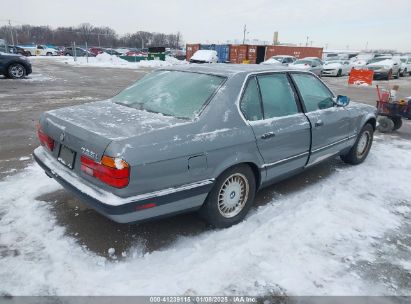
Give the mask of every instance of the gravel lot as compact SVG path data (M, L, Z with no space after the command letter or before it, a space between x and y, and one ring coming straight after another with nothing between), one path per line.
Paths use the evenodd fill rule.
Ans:
M16 80L0 79L0 181L18 173L33 161L31 155L33 149L38 145L34 130L35 123L41 112L52 109L107 98L119 91L143 76L150 69L127 69L80 67L71 66L49 59L37 59L32 61L34 73L24 80ZM145 252L152 252L165 248L182 237L199 235L209 230L195 215L189 214L137 225L121 225L110 221L89 208L66 191L60 189L50 193L42 194L38 199L50 203L58 225L65 228L65 234L71 236L80 244L97 255L112 259L113 255L107 249L114 248L116 253L126 252L137 243L142 244ZM334 173L341 161L335 159L319 165L294 178L285 181L261 191L257 197L257 206L263 206L274 198L287 195L313 185ZM340 78L322 78L336 93L350 96L351 99L374 105L376 98L375 87L348 87L346 77ZM411 273L405 269L391 264L384 258L384 264L375 269L373 265L363 265L366 275L370 277L376 276L395 279L396 284L405 290L411 290ZM377 135L377 142L389 139L408 142L411 140L411 121L405 121L403 128L389 136ZM388 82L400 85L400 96L411 96L411 76ZM411 246L411 224L409 219L398 232L403 245L407 247ZM389 256L389 250L396 250L395 245L387 241L382 249L382 256ZM404 155L410 157L409 149L404 147ZM388 83L384 81L380 81L381 86Z

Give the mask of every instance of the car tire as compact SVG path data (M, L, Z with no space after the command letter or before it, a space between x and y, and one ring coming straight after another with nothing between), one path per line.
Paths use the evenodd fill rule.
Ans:
M362 163L366 158L372 146L374 129L371 124L367 123L363 127L357 138L355 143L348 153L340 156L342 160L346 163L350 164L355 165Z
M403 77L407 76L407 72L408 74L406 67L401 74L400 72L400 76Z
M383 116L378 118L378 123L377 130L382 133L389 133L393 131L395 126L394 121L390 118L386 116Z
M242 221L251 207L254 201L256 190L256 180L253 172L248 165L239 165L230 168L225 171L217 178L213 188L209 193L205 202L199 212L200 215L207 223L216 228L226 228L236 224Z
M66 53L65 56L71 56L71 54L70 53Z
M47 52L46 55L47 56L52 56L52 53L51 52Z
M395 76L395 79L399 79L400 77L400 70L398 70Z
M339 77L343 76L342 75L342 71L343 70L339 69L336 76Z
M400 129L402 125L402 118L400 117L394 117L393 119L392 117L393 124L394 122L394 127L393 129L394 131Z
M7 69L7 77L13 79L20 79L25 77L27 73L26 69L22 64L18 63L13 63L9 65Z

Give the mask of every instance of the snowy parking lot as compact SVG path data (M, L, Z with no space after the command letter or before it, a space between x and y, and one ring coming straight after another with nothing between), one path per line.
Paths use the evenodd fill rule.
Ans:
M411 295L411 197L410 192L411 170L411 121L405 121L402 129L390 135L375 134L375 140L369 156L360 166L349 166L336 158L314 167L299 175L263 190L258 194L256 205L244 222L224 230L209 229L195 214L182 215L172 218L136 225L122 225L111 222L87 207L47 176L32 160L31 153L37 143L34 133L34 124L41 111L101 99L111 96L149 71L145 65L136 69L121 69L104 66L86 67L53 59L35 59L34 74L23 82L0 79L0 280L0 295L226 295L241 294L265 296L276 295ZM336 93L349 95L351 99L374 104L376 97L374 88L363 87L355 88L346 85L347 77L337 78L323 78ZM400 85L400 92L406 96L411 96L411 77L391 81Z

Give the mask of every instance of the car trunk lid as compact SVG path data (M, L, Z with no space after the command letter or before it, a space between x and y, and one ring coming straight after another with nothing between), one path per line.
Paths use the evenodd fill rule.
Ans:
M181 123L181 119L148 112L135 109L120 105L107 100L69 107L59 109L46 112L42 120L42 129L57 142L77 152L87 156L97 161L100 160L107 146L113 141L118 141L144 134L179 123Z

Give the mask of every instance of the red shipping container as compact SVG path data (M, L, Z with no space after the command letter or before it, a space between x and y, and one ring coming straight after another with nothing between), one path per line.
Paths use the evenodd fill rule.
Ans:
M255 45L249 45L248 48L248 54L247 58L250 64L255 64L257 60L257 46Z
M275 46L268 46L266 52L265 60L267 60L273 56L280 55L288 55L293 56L297 58L314 57L322 58L323 48L313 47L301 47L285 46L281 46L277 45Z
M189 61L195 52L199 50L200 48L200 44L186 44L186 60Z
M230 53L229 57L230 59L230 63L243 63L243 61L247 60L248 50L248 45L231 45L230 48Z

